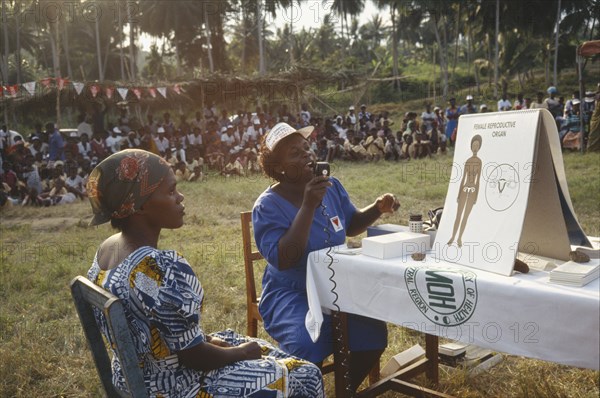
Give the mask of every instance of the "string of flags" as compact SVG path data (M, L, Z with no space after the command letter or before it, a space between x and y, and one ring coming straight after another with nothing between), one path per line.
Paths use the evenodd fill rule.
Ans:
M0 99L15 98L27 96L35 96L36 92L36 88L55 89L61 91L67 88L71 85L78 96L86 94L85 89L94 98L99 96L103 96L110 100L117 99L115 95L115 89L122 100L126 100L129 93L132 93L139 101L142 97L156 99L159 93L166 100L169 88L179 96L185 91L179 83L173 85L157 87L149 86L119 87L121 86L103 84L96 82L89 82L71 81L66 78L53 78L50 77L39 80L39 82L33 81L20 84L8 85L0 86Z

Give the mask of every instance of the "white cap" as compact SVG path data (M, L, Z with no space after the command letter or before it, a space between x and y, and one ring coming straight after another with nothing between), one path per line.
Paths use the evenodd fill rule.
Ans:
M348 110L349 109L350 110L355 110L354 106L353 105L349 106Z
M257 125L260 124L260 120L258 118L254 118L253 120L253 124Z
M575 105L580 104L581 101L580 100L576 98L577 99L574 99L572 100L572 104Z
M112 131L117 134L121 134L121 130L117 127L114 127Z
M78 133L73 131L74 132L70 132L69 137L72 138L79 138L79 137Z
M222 133L227 131L227 126L223 126L220 131L222 132Z
M157 133L165 133L165 129L162 127L160 127L157 129Z
M473 100L473 96L471 95L467 95L466 98L466 100Z
M288 136L292 134L297 133L301 134L304 138L308 138L314 129L314 126L308 126L298 130L295 129L286 123L280 122L273 127L269 132L265 140L265 144L269 150L273 150L278 143L283 139Z
M489 107L485 104L481 104L480 106L480 110L486 108L487 108Z

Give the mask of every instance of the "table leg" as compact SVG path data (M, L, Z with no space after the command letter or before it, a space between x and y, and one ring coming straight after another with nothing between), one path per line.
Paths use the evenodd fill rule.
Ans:
M439 369L438 346L438 336L434 335L427 334L425 335L426 343L426 357L428 361L426 376L429 380L437 385L439 381Z

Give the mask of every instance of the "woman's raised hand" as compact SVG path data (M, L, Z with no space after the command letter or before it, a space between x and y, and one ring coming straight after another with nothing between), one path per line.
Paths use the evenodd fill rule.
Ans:
M376 206L380 213L392 213L400 207L400 203L394 195L390 193L387 193L377 198L376 202Z
M304 205L312 209L320 205L322 200L325 195L327 188L333 185L329 180L329 178L324 176L317 176L307 183L304 191L303 204Z

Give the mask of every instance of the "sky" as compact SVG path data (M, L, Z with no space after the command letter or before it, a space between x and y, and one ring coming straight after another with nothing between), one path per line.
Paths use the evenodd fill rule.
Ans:
M289 24L291 20L294 24L294 29L305 27L306 29L319 27L323 23L325 16L329 14L334 22L334 25L339 25L339 16L332 11L332 7L333 1L313 0L303 0L300 5L294 3L294 10L290 8L278 11L274 21L278 27ZM379 9L375 5L372 0L366 0L365 8L359 18L359 24L362 25L372 18L372 16L379 13ZM273 18L269 16L267 21Z
M332 10L333 0L329 1L317 0L303 0L299 5L294 1L294 9L289 8L285 9L279 9L276 16L267 15L266 23L275 23L276 27L280 28L293 21L295 31L300 30L304 27L308 30L310 28L318 28L323 22L326 15L332 15L334 26L339 27L339 17ZM374 15L379 14L379 10L372 0L367 0L363 11L359 17L359 24L362 25L369 21ZM153 41L147 34L142 34L141 41L141 46L142 50L148 51ZM387 16L383 16L384 22L388 20Z

